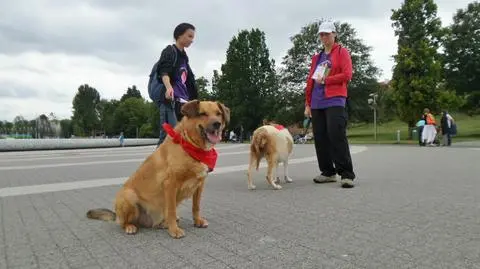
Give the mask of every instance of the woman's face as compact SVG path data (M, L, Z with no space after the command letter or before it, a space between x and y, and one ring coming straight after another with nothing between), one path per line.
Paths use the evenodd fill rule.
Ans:
M319 35L321 41L324 46L332 46L335 41L335 33L327 33L321 32Z
M178 41L185 47L189 47L193 42L195 34L195 31L191 29L186 30L183 34L178 37Z

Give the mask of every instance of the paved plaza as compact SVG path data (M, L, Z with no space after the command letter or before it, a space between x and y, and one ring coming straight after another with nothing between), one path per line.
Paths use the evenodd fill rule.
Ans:
M185 229L186 237L178 240L170 238L165 230L143 229L136 235L125 235L116 224L87 219L84 215L88 209L101 207L112 208L113 198L120 185L153 150L153 146L102 149L0 153L0 268L208 268L409 268L480 268L480 148L468 147L434 148L407 146L350 146L357 176L355 189L342 189L339 183L314 184L312 180L318 171L313 145L296 145L289 171L295 182L288 184L282 182L283 190L273 190L265 181L265 166L255 173L256 191L247 190L248 144L221 144L219 148L219 158L216 169L208 178L200 210L211 225L206 229L194 228L191 216L191 200L186 201L179 209L180 227Z

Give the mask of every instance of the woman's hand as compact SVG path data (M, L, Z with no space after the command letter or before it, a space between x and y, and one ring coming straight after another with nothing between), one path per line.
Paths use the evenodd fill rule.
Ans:
M305 114L305 116L310 118L312 117L311 113L311 109L310 106L306 105L308 106L305 106L304 116Z

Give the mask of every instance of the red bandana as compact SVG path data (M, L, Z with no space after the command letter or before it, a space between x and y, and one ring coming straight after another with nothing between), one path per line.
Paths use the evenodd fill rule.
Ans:
M285 127L283 125L277 124L272 125L277 129L279 130L283 130Z
M209 172L213 171L215 166L218 155L215 149L213 148L208 151L197 147L193 145L184 139L179 133L174 130L170 124L166 123L162 125L167 134L172 137L174 143L180 144L185 151L193 158L207 165L209 169Z

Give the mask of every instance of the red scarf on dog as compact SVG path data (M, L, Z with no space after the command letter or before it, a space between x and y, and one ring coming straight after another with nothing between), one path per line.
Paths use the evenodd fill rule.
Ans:
M208 151L197 147L187 141L182 137L180 133L176 132L172 126L165 122L162 126L168 135L172 137L174 143L180 144L185 151L193 158L207 165L209 169L209 172L213 171L215 166L218 155L215 149L213 148Z

